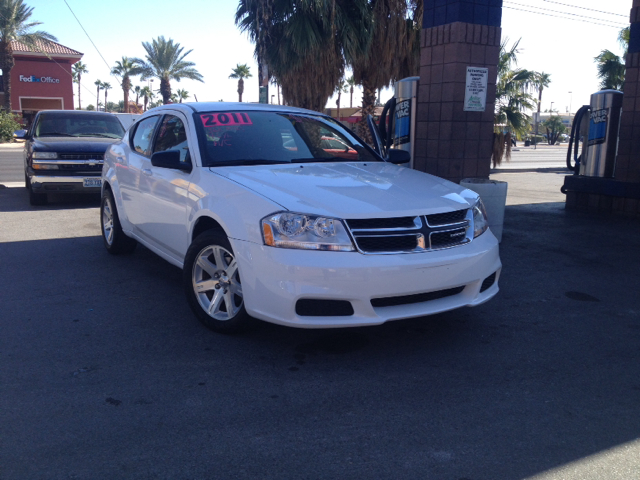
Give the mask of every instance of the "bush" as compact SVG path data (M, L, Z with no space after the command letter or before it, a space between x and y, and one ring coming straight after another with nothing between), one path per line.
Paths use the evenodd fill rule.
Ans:
M20 124L16 119L15 115L4 111L0 111L0 142L6 143L14 140L14 132L22 128Z

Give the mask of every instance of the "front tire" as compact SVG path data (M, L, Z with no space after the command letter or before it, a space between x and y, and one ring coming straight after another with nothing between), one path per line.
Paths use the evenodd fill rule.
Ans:
M190 306L200 321L208 328L220 333L233 333L244 330L252 324L253 320L246 311L243 298L242 287L237 262L228 238L224 234L214 231L207 231L200 235L193 241L186 254L183 275L183 282L187 298Z
M36 193L34 192L30 181L27 175L25 175L25 185L28 191L29 195L29 199L30 205L35 206L40 206L48 204L48 198L46 193Z
M126 236L122 229L114 198L112 193L109 189L105 189L102 198L100 212L102 236L105 247L109 253L113 254L130 253L134 251L137 245L136 240Z

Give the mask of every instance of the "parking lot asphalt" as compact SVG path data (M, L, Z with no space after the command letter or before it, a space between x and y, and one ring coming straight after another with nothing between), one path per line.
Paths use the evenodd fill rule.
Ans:
M0 479L35 478L305 478L482 480L499 479L623 479L640 478L640 226L637 221L565 211L561 172L500 172L491 177L509 184L501 251L503 270L498 297L479 307L374 327L327 330L297 330L263 323L245 335L225 336L206 331L191 314L181 290L181 272L140 246L133 255L112 257L102 247L96 197L56 198L46 207L31 207L21 182L0 180ZM8 166L6 150L0 149L0 165Z

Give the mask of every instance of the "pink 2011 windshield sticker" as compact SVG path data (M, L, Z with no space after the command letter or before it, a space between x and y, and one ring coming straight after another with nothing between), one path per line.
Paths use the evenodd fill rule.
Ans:
M203 114L200 116L204 126L206 127L225 126L248 125L252 125L252 122L247 113L229 112L224 113L217 113Z

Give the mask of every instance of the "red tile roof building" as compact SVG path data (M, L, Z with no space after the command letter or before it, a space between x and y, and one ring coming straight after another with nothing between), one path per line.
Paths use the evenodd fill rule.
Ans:
M55 42L47 41L38 41L33 48L17 41L11 43L15 64L11 71L11 99L13 112L21 115L27 123L34 116L37 111L45 109L59 109L74 110L74 85L72 79L72 65L81 59L84 54ZM4 92L0 92L0 97L4 97Z

